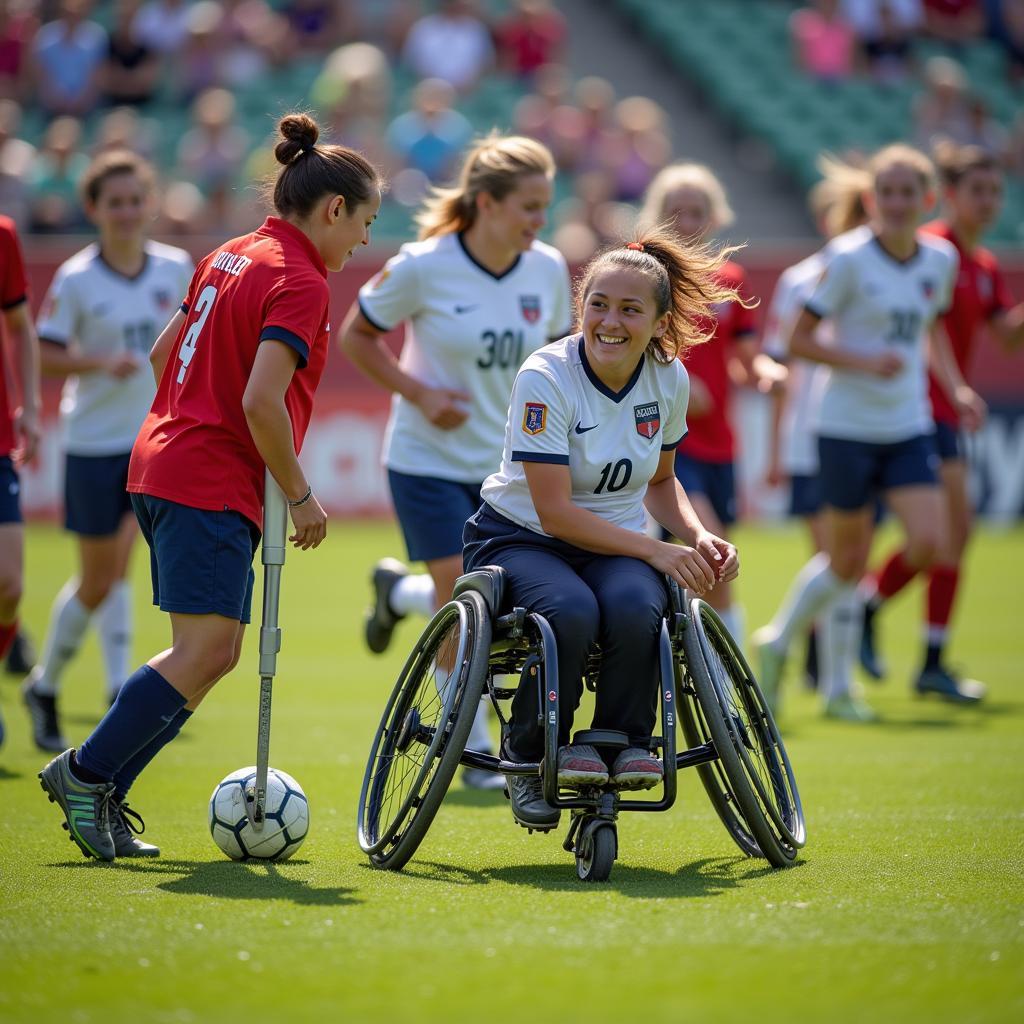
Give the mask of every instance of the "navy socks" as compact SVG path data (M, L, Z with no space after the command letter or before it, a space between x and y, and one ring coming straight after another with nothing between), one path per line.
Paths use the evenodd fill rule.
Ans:
M131 760L150 746L173 723L186 704L186 700L156 669L144 664L124 683L114 704L93 732L76 753L76 761L87 773L111 782ZM164 744L160 743L134 773L132 780ZM171 737L181 728L182 721Z
M135 754L114 774L115 796L119 801L124 799L131 786L137 777L162 749L176 737L193 712L182 707L167 726Z

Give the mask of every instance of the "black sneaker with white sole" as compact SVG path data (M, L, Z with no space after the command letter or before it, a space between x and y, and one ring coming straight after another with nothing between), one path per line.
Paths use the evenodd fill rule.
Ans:
M40 749L47 752L62 752L68 745L61 732L55 696L40 694L36 691L34 678L30 675L22 687L22 697L30 716L34 743Z
M395 626L404 616L396 614L392 609L388 599L396 584L408 574L408 568L398 560L391 558L384 558L376 564L371 575L371 584L373 592L373 602L366 614L364 625L364 634L367 645L371 652L378 654L385 652L390 644Z

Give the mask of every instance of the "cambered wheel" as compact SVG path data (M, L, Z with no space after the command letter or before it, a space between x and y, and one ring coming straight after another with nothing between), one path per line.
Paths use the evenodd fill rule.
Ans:
M753 839L761 855L777 868L791 864L806 840L803 812L792 769L779 732L752 673L741 652L713 609L702 600L691 601L689 626L682 635L688 670L699 708L690 709L699 730L701 717L720 759L706 767L715 772L705 786L720 817L738 845L748 853L747 841ZM747 831L736 828L741 815Z
M358 828L359 844L375 866L396 870L404 866L422 841L450 784L466 744L486 677L491 635L490 617L481 595L468 591L441 608L424 630L399 677L384 712L371 749L360 796Z
M617 839L616 830L613 824L609 823L590 828L583 826L576 841L575 857L578 877L584 882L603 882L609 880L617 853Z

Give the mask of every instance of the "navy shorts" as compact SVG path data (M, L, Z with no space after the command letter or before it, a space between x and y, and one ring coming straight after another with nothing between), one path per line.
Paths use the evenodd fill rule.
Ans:
M66 455L65 472L65 527L68 531L85 536L102 537L117 534L124 516L132 514L132 503L126 489L130 457L129 453L103 456Z
M817 515L820 511L823 504L821 480L819 474L793 474L790 479L790 496L789 515L793 517L805 518Z
M938 454L941 461L957 461L965 458L959 429L948 424L936 421L933 437Z
M248 624L250 620L254 577L252 562L260 541L261 531L240 513L234 510L216 511L203 510L148 495L132 494L131 500L143 534L150 548L153 601L162 611L192 614L216 614Z
M0 460L0 525L13 524L19 524L23 522L20 505L20 479L10 456L2 456Z
M726 526L736 522L736 498L734 468L733 462L713 462L696 459L677 450L675 457L675 475L688 495L701 494L707 498L721 523Z
M469 484L426 476L411 475L388 469L388 477L394 506L405 541L408 557L412 561L430 561L463 554L463 531L466 521L479 510L481 502L480 490L483 483Z
M901 487L920 485L937 485L938 456L932 435L920 435L904 441L892 443L876 443L824 437L819 437L820 474L824 504L845 511L855 511L872 505L879 494Z

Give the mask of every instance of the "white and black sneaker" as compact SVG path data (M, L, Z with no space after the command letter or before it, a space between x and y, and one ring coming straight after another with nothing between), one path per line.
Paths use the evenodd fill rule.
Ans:
M38 693L35 687L36 677L31 673L22 686L22 697L30 716L34 741L38 748L44 751L58 753L66 749L68 745L61 731L55 697Z

